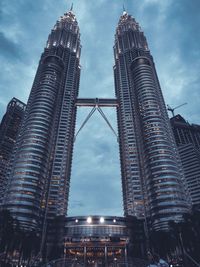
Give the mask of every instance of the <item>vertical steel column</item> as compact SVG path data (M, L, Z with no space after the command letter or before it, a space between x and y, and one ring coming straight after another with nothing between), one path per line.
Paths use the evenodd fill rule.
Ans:
M66 254L67 250L65 244L66 241L64 237L64 265L65 267L66 258Z
M126 244L124 249L125 261L125 266L128 267L128 259L127 250L127 246Z
M105 267L109 266L107 264L107 248L106 244L104 250L105 256L104 254L105 258Z
M87 265L86 261L87 259L87 249L85 245L84 247L84 267L88 266Z

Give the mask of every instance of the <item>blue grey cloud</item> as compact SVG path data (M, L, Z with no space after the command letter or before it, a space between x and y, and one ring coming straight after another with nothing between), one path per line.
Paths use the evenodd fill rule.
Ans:
M132 1L100 0L96 1L84 0L74 0L74 9L80 26L82 49L81 63L82 67L80 87L80 97L114 97L113 64L113 48L115 29L122 11L123 1L128 12L133 15L140 24L146 35L155 62L166 103L175 107L187 101L188 105L176 110L192 123L200 123L200 99L199 94L200 80L199 76L200 62L200 48L199 44L200 36L199 26L200 22L199 9L200 11L200 0L138 0ZM0 91L0 113L2 117L7 103L14 95L23 101L27 101L37 67L38 62L49 33L59 16L70 8L71 2L64 0L35 0L0 0L0 46L1 56ZM115 137L97 112L88 123L77 138L75 143L71 182L69 214L73 215L88 214L109 214L118 215L122 214L122 200L119 159L119 148ZM88 113L89 109L79 108L77 119L77 130ZM108 109L104 111L116 130L117 128L115 110Z
M22 60L22 54L21 56L20 46L12 41L13 40L8 39L4 34L5 33L0 32L0 50L5 52L1 54L1 57L5 57L7 61L8 60L10 59L12 60L19 59L17 60Z

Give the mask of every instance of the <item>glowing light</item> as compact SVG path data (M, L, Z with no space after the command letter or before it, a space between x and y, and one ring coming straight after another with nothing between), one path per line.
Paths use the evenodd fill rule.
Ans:
M92 223L92 218L90 217L87 218L87 223Z
M113 222L116 223L116 219L113 219Z
M104 223L104 221L105 221L103 217L100 217L100 223Z
M78 219L76 219L75 222L78 223Z

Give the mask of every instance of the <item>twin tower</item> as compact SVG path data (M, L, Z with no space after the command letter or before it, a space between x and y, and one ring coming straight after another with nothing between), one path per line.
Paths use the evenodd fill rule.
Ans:
M91 99L78 99L79 83L81 69L80 64L81 49L79 27L74 13L71 9L57 21L48 38L47 44L42 54L27 104L25 115L10 165L8 185L4 200L4 206L11 211L12 215L18 219L25 228L37 228L43 218L52 219L60 215L67 216L67 212L71 169L77 105L92 103ZM153 229L166 229L169 221L174 220L179 221L184 213L189 211L189 202L186 196L180 162L172 131L170 127L166 109L152 57L150 53L146 39L138 24L133 17L124 11L120 19L116 30L114 48L115 66L114 64L115 99L100 99L95 105L103 105L115 103L117 110L122 182L124 212L124 216L135 216L139 218L147 218L150 222Z

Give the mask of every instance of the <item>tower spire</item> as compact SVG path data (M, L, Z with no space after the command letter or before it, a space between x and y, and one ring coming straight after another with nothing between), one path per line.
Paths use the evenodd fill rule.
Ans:
M73 2L72 2L70 10L71 12L73 9Z
M124 3L123 4L123 15L127 14L127 13Z
M126 12L125 5L123 3L123 12Z

